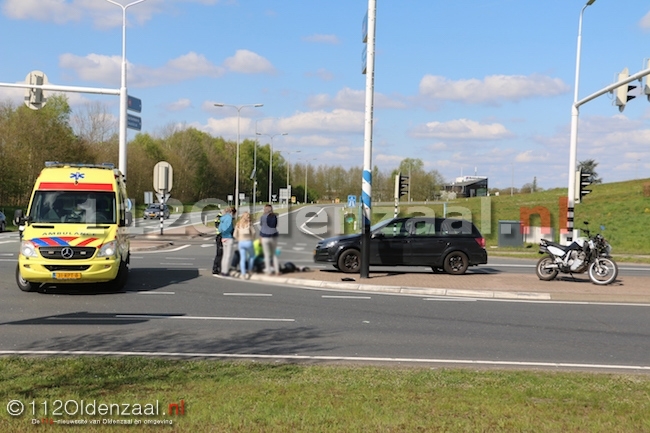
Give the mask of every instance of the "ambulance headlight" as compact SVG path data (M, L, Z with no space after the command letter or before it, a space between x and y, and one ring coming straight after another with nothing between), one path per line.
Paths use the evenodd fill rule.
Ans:
M113 240L101 246L99 250L98 257L110 257L115 255L116 253L117 245L117 241Z
M20 252L21 254L26 257L37 257L38 255L36 251L36 247L34 243L30 241L24 241L21 243Z

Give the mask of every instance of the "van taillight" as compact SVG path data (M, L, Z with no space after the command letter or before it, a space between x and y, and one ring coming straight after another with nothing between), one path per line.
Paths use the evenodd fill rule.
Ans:
M485 238L481 237L477 238L475 238L475 241L483 248L487 247L486 246L486 243Z

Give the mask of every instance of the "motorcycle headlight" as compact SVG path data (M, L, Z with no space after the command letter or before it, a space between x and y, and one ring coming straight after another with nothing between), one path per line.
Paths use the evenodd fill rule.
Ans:
M30 241L24 241L21 243L20 252L21 254L26 257L36 257L39 255L36 251L36 247L34 243Z
M98 257L110 257L115 255L116 254L117 246L117 241L113 240L101 246L98 253Z

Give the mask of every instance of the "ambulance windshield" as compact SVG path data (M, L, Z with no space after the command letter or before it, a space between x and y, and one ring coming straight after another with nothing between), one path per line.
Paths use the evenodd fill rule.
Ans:
M30 209L31 223L60 223L83 224L112 224L116 223L115 200L115 194L111 192L77 191L36 191Z

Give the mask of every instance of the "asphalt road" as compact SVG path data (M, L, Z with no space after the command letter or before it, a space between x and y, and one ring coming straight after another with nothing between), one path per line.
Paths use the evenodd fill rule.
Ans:
M410 296L322 290L213 277L210 272L215 242L209 237L179 240L167 249L133 253L130 280L124 293L89 294L85 288L62 289L51 287L40 293L21 293L14 283L17 241L12 234L0 234L0 354L143 354L157 356L239 357L368 363L429 364L615 370L650 371L650 331L647 326L648 305L625 305L558 302L525 302L425 296ZM300 229L282 237L282 259L295 261L310 261L312 236Z

